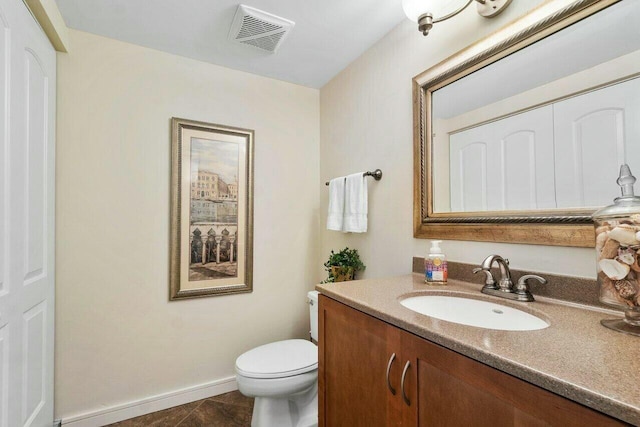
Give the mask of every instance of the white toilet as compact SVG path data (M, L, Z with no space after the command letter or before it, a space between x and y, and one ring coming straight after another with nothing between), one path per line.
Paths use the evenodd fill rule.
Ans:
M309 340L293 339L262 345L246 352L237 358L235 367L238 389L243 395L255 398L251 427L314 427L318 425L317 383L318 373L318 348ZM318 337L318 291L310 291L308 295L310 310L311 336L317 343Z

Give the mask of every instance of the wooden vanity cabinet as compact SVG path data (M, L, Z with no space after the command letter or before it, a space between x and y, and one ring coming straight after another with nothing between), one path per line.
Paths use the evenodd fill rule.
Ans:
M400 336L396 328L375 318L352 309L340 303L320 295L319 310L319 376L318 380L319 394L319 426L374 426L395 425L397 420L401 419L402 408L398 399L392 399L386 380L386 374L388 363L394 352L398 352L400 347ZM399 391L400 370L399 366L398 354L391 366L389 377L395 380L392 387Z
M492 426L533 426L618 426L627 424L428 341L320 294L319 305L319 425L324 427L345 426L351 427L396 426ZM404 397L401 383L402 373L409 362L404 379ZM395 355L387 378L388 360Z

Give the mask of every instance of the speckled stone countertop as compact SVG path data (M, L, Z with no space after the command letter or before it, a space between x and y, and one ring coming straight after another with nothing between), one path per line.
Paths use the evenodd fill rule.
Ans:
M640 425L640 338L613 331L601 326L600 319L621 317L621 312L578 305L541 297L530 303L515 302L482 294L480 285L450 279L447 286L427 286L421 273L397 277L324 284L315 286L322 294L419 336L560 395L634 425ZM399 302L403 298L423 294L453 294L490 301L520 309L544 319L551 325L547 328L535 331L504 331L478 328L447 322L416 313L402 306Z

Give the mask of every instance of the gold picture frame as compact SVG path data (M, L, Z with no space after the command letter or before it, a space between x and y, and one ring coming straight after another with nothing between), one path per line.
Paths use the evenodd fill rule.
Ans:
M253 185L254 130L250 130L172 117L171 228L170 245L170 300L252 292L253 240Z

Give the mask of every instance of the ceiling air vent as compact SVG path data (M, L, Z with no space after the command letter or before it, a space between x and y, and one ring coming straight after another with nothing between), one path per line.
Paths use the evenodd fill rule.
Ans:
M254 8L243 5L239 5L234 18L229 35L229 39L244 44L253 46L269 52L275 52L279 47L295 24L294 22Z

